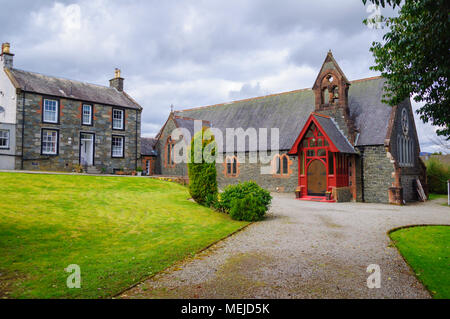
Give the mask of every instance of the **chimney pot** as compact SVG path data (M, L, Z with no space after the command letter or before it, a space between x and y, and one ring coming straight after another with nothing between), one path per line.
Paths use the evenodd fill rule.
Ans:
M110 87L114 88L121 92L123 91L123 84L124 80L121 76L121 71L119 68L115 68L114 77L114 78L110 80Z
M4 67L11 68L13 67L13 61L14 53L13 55L10 51L10 43L6 42L4 43L2 43L1 54L0 53L1 59L1 61Z
M6 42L2 44L2 53L10 54L10 43L9 43Z

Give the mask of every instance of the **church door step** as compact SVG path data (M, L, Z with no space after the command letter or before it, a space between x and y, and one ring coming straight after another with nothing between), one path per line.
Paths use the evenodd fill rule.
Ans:
M327 200L325 196L304 196L300 198L297 199L300 200L310 201L323 202L335 202L335 200L333 199Z

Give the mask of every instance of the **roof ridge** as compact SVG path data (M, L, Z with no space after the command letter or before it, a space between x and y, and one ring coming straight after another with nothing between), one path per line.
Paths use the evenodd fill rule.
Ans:
M313 90L310 88L303 88L305 89L300 89L289 91L278 93L271 94L262 96L244 99L231 101L232 102L227 102L216 104L197 107L189 108L177 111L175 112L181 112L194 110L220 106L234 104L241 102L245 102L255 100L276 96L304 91Z
M191 121L200 120L198 119L197 119L189 117L182 116L178 115L174 115L174 118L180 119L193 120ZM210 121L206 120L201 120L201 121L210 123Z
M300 89L283 92L277 93L261 96L250 98L221 103L203 106L188 108L181 110L175 111L178 112L182 112L195 110L215 107L227 105L234 104L241 102L245 102L260 99L276 96L293 93L305 91L312 90L311 88L302 88L304 89ZM366 81L375 79L382 78L382 76L375 76L371 77L365 78L349 81L350 83L354 83Z
M314 112L310 113L313 115L314 115L326 118L330 118L330 116L325 115Z
M376 76L365 78L354 80L350 81L350 83L353 83L367 81L372 80L380 78L384 78L381 75L380 76Z
M29 73L46 77L69 81L76 82L84 84L91 85L103 88L110 89L115 89L113 87L98 84L82 81L59 76L56 76L44 74L39 72L29 71L17 68L11 68L10 70L14 71L18 71L22 72Z

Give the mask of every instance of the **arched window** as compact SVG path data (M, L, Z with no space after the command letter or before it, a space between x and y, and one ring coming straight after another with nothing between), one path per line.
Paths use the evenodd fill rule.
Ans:
M174 146L175 144L173 140L172 140L170 136L167 140L165 150L165 167L173 167L175 166L173 150L174 150Z
M323 102L324 104L328 104L329 102L329 96L330 96L328 88L325 88L323 91Z
M287 154L277 154L274 156L273 163L273 167L274 175L279 176L289 176L290 173L289 168L291 163Z
M400 133L397 137L397 159L400 167L409 167L414 166L414 140Z
M239 164L236 156L227 156L225 160L225 164L224 175L228 177L237 177L239 174L239 167L238 169Z

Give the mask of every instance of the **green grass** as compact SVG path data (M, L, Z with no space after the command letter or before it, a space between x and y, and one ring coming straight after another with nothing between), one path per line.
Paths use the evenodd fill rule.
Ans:
M108 177L0 173L0 298L95 298L110 297L133 284L168 267L177 261L193 254L212 243L243 227L246 223L231 220L228 215L218 213L187 200L189 196L187 189L179 184L144 178ZM70 264L78 264L81 268L81 288L68 289L65 282L69 274L63 270Z
M443 198L447 198L448 195L446 194L442 194L430 193L429 196L429 200L433 200Z
M398 230L391 233L390 236L399 250L418 277L431 293L434 298L444 299L450 299L450 226L418 226Z

